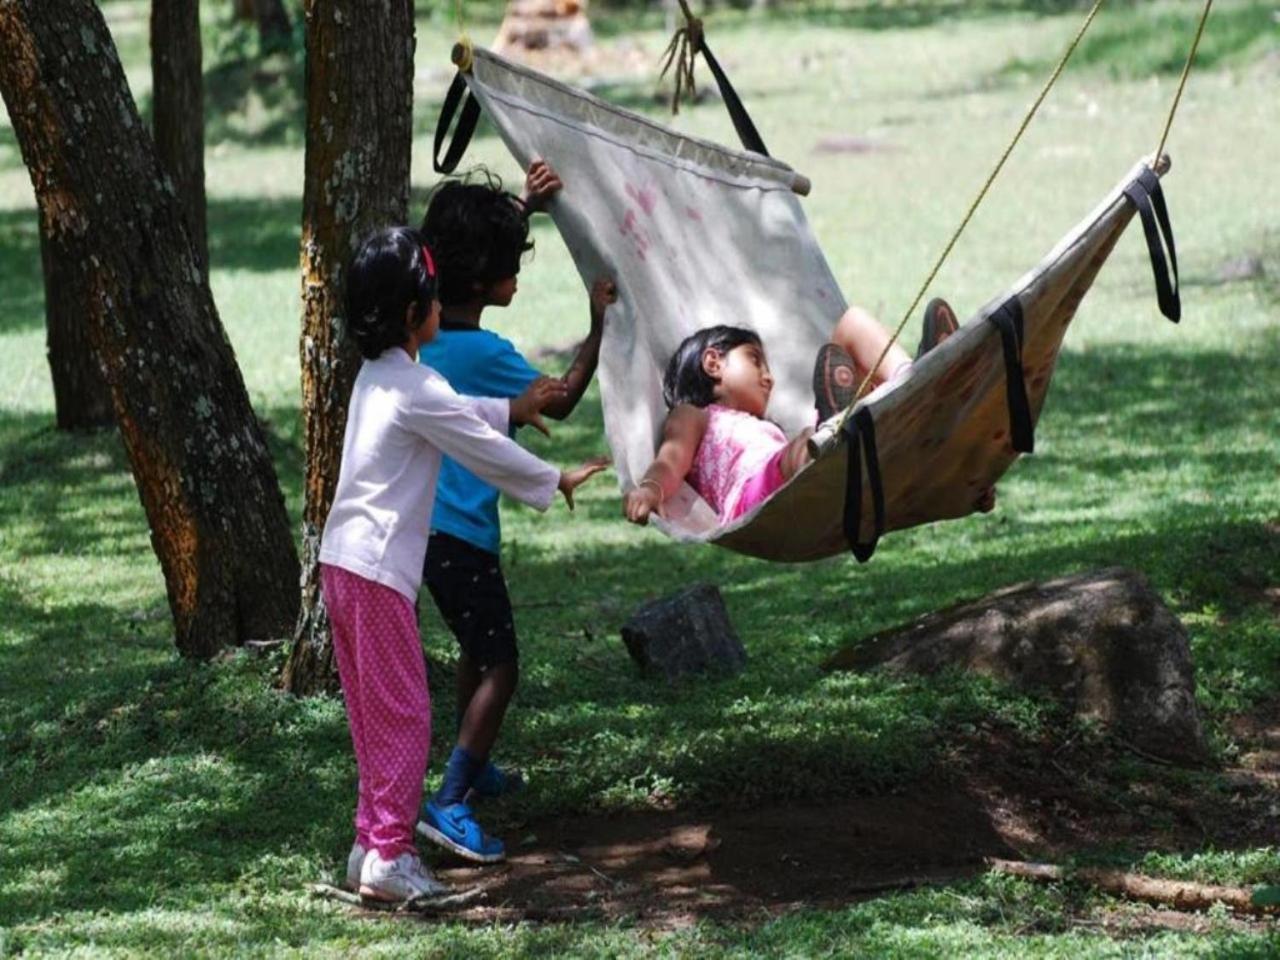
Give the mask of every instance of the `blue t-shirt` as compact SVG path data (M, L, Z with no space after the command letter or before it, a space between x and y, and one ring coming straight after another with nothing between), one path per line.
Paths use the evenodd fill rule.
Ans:
M539 374L508 340L490 331L477 328L442 329L433 340L420 348L419 361L440 373L459 394L481 397L513 398L522 393ZM444 532L493 553L499 553L500 532L497 489L445 456L441 467L431 528L433 532Z

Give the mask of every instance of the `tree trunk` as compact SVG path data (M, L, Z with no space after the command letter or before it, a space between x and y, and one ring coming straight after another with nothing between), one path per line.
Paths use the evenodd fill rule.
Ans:
M256 0L233 0L233 12L235 19L242 20L251 20L255 18L256 14Z
M319 589L318 568L319 541L334 493L346 421L346 407L360 358L354 344L345 338L341 319L344 271L359 239L372 228L407 222L412 124L414 26L412 0L306 0L307 123L302 243L302 294L304 311L301 344L303 411L307 455L302 543L303 582L301 611L282 681L286 688L300 695L332 687L335 677L330 632Z
M254 12L262 45L265 51L286 43L290 36L292 28L288 14L281 0L254 0Z
M296 616L298 567L282 498L272 463L206 282L202 279L175 194L159 163L133 101L107 27L94 0L3 0L0 4L0 88L34 187L51 253L88 295L83 317L112 395L113 405L165 580L180 651L202 657L247 639L284 635Z
M52 246L46 238L47 231L41 223L41 250L45 289L47 348L54 392L56 425L59 430L89 430L112 426L113 420L111 396L96 354L90 345L87 327L88 291L79 284L79 272L61 264Z
M207 281L209 264L206 222L202 56L198 3L187 0L151 0L151 55L154 95L154 139L160 162L173 181L203 276Z

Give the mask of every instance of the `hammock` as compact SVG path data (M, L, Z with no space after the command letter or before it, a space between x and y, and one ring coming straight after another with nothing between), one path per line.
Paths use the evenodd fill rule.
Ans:
M682 134L480 49L474 49L446 99L436 139L437 159L452 116L462 107L454 140L438 169L456 166L482 107L522 169L542 156L567 183L549 210L586 285L604 274L615 278L620 298L608 313L598 366L606 433L622 488L630 489L652 462L666 412L660 374L682 338L717 322L754 328L765 344L776 383L768 413L790 434L813 424L812 369L814 356L847 306L798 202L808 183L784 162ZM768 500L730 525L720 526L712 509L686 484L653 523L678 541L706 542L772 561L809 561L852 549L859 560L868 560L884 532L969 514L980 490L995 483L1021 453L1032 452L1033 435L1066 328L1096 275L1135 212L1141 215L1163 313L1176 322L1179 312L1176 254L1159 178L1169 167L1164 156L1157 163L1140 162L1036 267L985 305L958 332L917 362L911 376L872 402L858 402L816 457Z

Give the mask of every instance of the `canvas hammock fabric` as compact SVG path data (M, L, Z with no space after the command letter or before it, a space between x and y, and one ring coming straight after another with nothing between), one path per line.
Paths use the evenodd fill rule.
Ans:
M473 50L446 102L436 145L437 165L450 115L461 107L458 127L443 166L455 165L482 107L522 169L541 156L566 183L549 210L586 285L603 275L615 278L620 298L608 312L598 368L606 434L623 491L631 489L652 462L666 413L661 390L661 373L680 341L696 330L719 323L749 327L762 337L776 382L768 413L790 434L813 424L812 369L816 353L847 306L799 203L806 182L785 163L683 134L480 49ZM1141 214L1163 313L1175 321L1179 314L1176 253L1158 176L1168 169L1164 158L1158 164L1139 163L1039 264L991 300L942 345L917 362L911 376L873 402L860 402L822 453L760 506L726 527L688 484L666 503L656 525L679 541L707 542L772 561L808 561L852 550L866 560L887 531L968 515L981 490L995 483L1021 453L1032 451L1034 431L1068 323L1135 211Z

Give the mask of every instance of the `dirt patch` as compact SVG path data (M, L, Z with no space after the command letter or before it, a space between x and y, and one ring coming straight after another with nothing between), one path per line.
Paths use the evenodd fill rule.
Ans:
M982 727L954 748L928 782L889 796L851 798L835 803L765 809L585 816L534 822L508 834L510 859L498 867L474 868L442 856L435 864L438 876L457 888L481 888L482 896L448 915L475 922L627 920L658 928L680 927L705 919L755 922L804 906L833 908L897 890L944 884L985 871L984 857L1055 861L1101 848L1192 852L1201 848L1238 849L1280 844L1280 701L1238 718L1230 727L1242 750L1231 768L1193 776L1135 754L1116 741L1029 743L998 727ZM1122 911L1083 912L1067 922L1123 935L1153 929L1200 930L1205 918L1129 904ZM1232 927L1263 929L1265 922L1235 917Z
M535 842L512 852L504 865L486 870L440 864L438 874L452 885L485 887L484 903L460 914L478 919L628 918L662 926L681 925L706 917L726 918L782 912L796 905L839 905L890 890L952 880L979 871L984 856L1011 853L985 816L962 791L935 790L930 794L861 799L833 805L691 815L677 812L548 821L531 826Z

